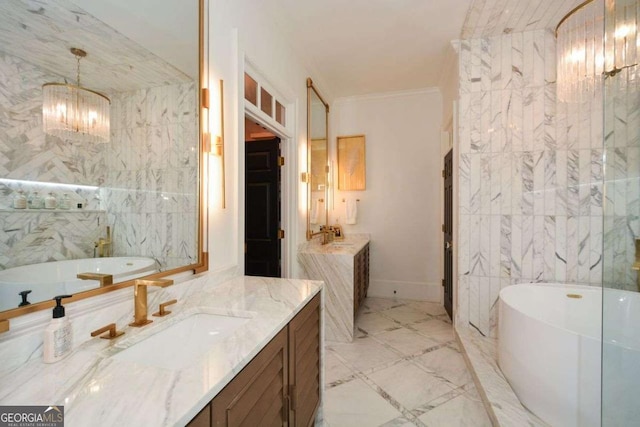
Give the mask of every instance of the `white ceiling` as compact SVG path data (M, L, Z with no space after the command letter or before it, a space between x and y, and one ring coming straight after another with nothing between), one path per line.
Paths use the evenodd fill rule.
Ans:
M333 97L341 97L439 86L441 74L449 64L450 42L455 39L495 36L504 33L550 28L554 28L562 17L583 0L323 0L319 1L299 0L259 0L279 26L294 48L319 75Z
M75 82L76 72L76 60L69 50L73 46L87 51L88 55L81 62L81 75L82 85L98 91L109 93L129 91L137 89L192 81L190 78L171 64L85 11L69 0L0 0L0 51L5 52L60 76L59 82L67 81ZM193 41L197 47L197 38Z
M295 50L306 57L313 69L319 74L333 96L338 97L438 86L442 65L445 60L450 41L459 37L466 13L473 0L260 0L277 22L287 38L291 40Z

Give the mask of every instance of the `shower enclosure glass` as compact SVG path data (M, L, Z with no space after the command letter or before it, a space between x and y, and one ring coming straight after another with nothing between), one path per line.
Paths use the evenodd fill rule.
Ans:
M604 72L603 77L604 135L602 272L603 276L602 321L602 426L619 426L638 425L640 417L640 302L637 254L640 226L640 105L638 53L639 49L637 34L640 15L640 0L605 0Z

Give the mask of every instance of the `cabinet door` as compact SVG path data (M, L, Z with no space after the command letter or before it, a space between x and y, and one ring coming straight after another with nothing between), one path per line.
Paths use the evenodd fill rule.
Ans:
M216 397L212 400L211 407L212 426L245 426L249 427L262 426L281 426L286 425L288 414L287 396L288 378L288 367L287 328L285 327Z
M210 405L208 403L203 410L187 424L187 427L211 427L210 409Z
M289 372L290 388L290 416L289 421L291 426L308 426L313 425L320 398L320 296L318 293L289 324L289 348L290 368Z

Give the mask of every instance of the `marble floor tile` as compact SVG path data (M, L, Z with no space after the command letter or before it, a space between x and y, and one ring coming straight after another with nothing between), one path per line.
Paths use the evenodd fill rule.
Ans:
M453 387L449 386L446 382L434 376L429 374L409 361L404 361L389 367L366 375L370 379L404 407L410 410L418 407L444 394L452 391Z
M443 343L454 341L454 334L452 325L437 319L431 319L426 321L412 324L410 328L433 340Z
M448 318L448 316L444 308L441 304L436 303L427 301L411 301L407 303L407 306L414 308L429 314L433 316L441 316L443 315Z
M481 402L472 400L466 394L462 394L432 409L419 417L419 420L427 426L432 427L440 427L444 426L451 427L461 427L465 426L474 427L489 427L492 425Z
M456 386L462 386L474 382L468 370L463 357L459 352L447 347L444 347L414 358L414 362L431 374L448 381Z
M324 410L316 421L316 426L378 426L393 427L416 426L485 426L488 418L478 394L468 372L458 345L453 339L453 327L444 313L436 306L425 302L375 298L368 298L364 303L369 305L361 310L357 320L356 339L351 343L325 343L325 377Z
M360 379L357 379L325 391L325 398L323 406L323 416L325 424L332 427L373 426L379 426L403 415L398 411L381 396Z
M342 362L336 356L332 351L326 351L324 357L324 379L325 387L329 387L333 384L341 380L345 380L353 377L354 372Z
M410 301L405 300L370 297L367 297L363 304L363 308L360 313L377 312L391 308L404 305Z
M374 339L387 345L407 356L415 355L419 354L432 347L440 345L437 341L431 339L405 328L401 328L395 330L381 333L375 336Z
M397 307L391 308L380 312L380 314L403 324L411 324L413 323L427 320L431 318L429 314L422 310L406 305Z
M391 330L400 328L403 326L386 317L381 316L378 312L372 312L370 313L359 313L358 317L357 317L355 326L357 331L362 331L369 335L374 335Z
M347 366L357 371L367 371L403 358L400 353L387 348L382 344L369 337L355 339L352 343L330 343L329 347L337 355L343 359Z

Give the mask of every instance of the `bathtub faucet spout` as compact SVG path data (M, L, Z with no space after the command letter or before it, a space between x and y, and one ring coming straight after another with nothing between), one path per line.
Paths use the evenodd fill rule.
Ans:
M86 273L81 273L77 274L77 278L83 280L98 280L100 283L100 287L108 286L113 284L113 277L111 274L107 274L93 273L88 272Z

